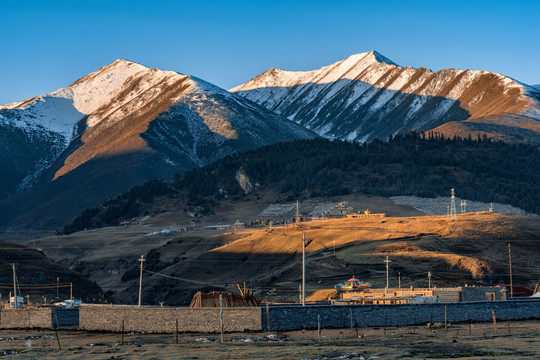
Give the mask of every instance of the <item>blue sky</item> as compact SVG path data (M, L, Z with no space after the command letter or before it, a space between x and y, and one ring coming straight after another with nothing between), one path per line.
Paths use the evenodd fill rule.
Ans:
M355 53L376 50L402 66L425 67L435 70L451 67L462 69L471 68L499 72L529 84L540 84L540 1L416 1L412 0L328 1L256 1L158 1L117 0L103 1L49 1L0 0L0 104L16 101L55 90L119 58L129 59L145 65L194 75L225 88L235 86L272 67L288 70L309 70L330 64Z

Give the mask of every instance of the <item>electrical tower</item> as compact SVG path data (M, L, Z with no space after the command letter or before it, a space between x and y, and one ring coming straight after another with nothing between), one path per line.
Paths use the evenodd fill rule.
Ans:
M460 205L461 210L461 214L467 213L466 212L466 206L467 204L465 200L461 200Z
M455 195L454 188L452 188L451 191L451 198L450 213L450 217L453 219L457 218L456 217L456 210L455 199Z

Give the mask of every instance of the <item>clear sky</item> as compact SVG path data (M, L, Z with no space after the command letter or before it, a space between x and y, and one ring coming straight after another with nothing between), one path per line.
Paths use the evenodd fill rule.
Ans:
M209 0L182 1L136 0L53 1L0 0L0 105L53 91L119 58L128 59L145 65L197 76L222 87L229 88L242 83L272 67L288 70L311 70L342 59L352 54L376 50L401 66L426 67L436 71L447 67L480 69L502 73L528 84L540 84L540 0L473 1L356 0L259 1Z

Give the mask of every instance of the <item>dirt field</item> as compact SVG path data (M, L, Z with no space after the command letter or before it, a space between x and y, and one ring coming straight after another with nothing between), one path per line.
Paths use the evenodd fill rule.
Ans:
M492 323L476 323L471 325L470 334L468 324L450 325L447 332L442 328L432 330L424 326L395 328L359 328L357 333L356 329L322 329L319 341L317 330L277 333L243 333L225 334L224 343L219 343L219 334L179 334L177 345L175 334L152 335L146 334L125 334L122 346L122 334L114 334L59 331L60 351L54 331L18 331L0 330L0 357L7 359L211 359L374 359L418 358L423 359L445 358L468 359L508 359L523 358L530 359L540 357L540 324L536 321L522 322L498 322L496 335Z

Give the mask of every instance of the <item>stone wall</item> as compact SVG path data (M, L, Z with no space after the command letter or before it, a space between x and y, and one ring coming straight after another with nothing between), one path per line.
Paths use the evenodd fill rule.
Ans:
M501 287L484 287L466 286L461 288L461 301L474 301L497 300L505 300L506 292L505 288ZM488 293L493 293L494 298L489 300ZM501 292L505 294L503 296Z
M2 309L0 312L0 328L5 329L39 328L52 328L52 308L30 308L28 309Z
M75 328L75 329L79 327L79 309L77 308L72 309L54 308L52 314L52 320L53 326L60 328Z
M121 331L124 325L124 331L148 332L161 333L174 332L176 328L176 320L178 320L178 331L183 332L220 332L220 326L219 308L121 308L93 307L80 307L79 312L79 329L84 330ZM261 316L259 308L224 308L224 330L228 332L250 330L261 331Z
M371 305L311 305L303 307L298 305L285 306L271 305L266 313L266 308L224 308L224 330L228 332L246 331L261 331L316 329L319 315L323 328L344 328L352 325L362 327L375 326L403 326L431 322L443 322L446 308L447 320L452 323L471 321L492 321L492 309L499 320L508 320L540 319L540 299L451 303L423 304ZM0 327L4 329L27 328L41 328L50 329L57 325L61 328L78 328L82 330L107 331L124 331L164 333L173 333L176 329L176 320L179 332L220 332L219 308L146 308L124 307L82 307L78 309L60 309L46 308L24 309L1 309L0 314Z
M444 322L444 314L446 309L448 322L482 321L490 321L492 317L492 309L495 313L498 320L518 320L535 318L540 319L540 300L513 300L511 301L494 301L459 303L415 304L375 305L315 305L302 307L298 305L288 306L269 306L268 317L266 309L262 307L262 326L264 331L310 329L317 329L318 316L320 316L321 326L328 328L338 328L349 327L356 324L360 327L392 326L401 326L417 324L424 324L428 322Z

